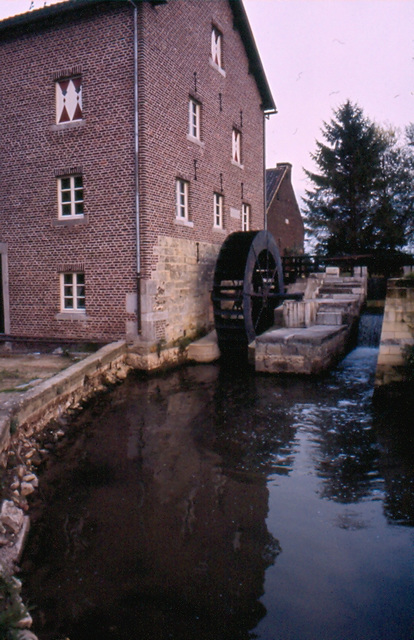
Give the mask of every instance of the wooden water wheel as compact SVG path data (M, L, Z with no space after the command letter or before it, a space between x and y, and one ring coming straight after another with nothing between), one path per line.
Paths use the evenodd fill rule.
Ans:
M212 296L215 324L220 352L228 354L242 354L246 352L248 344L257 336L272 326L274 322L274 310L284 298L284 291L282 265L274 237L267 231L235 232L228 236L222 246L216 263Z

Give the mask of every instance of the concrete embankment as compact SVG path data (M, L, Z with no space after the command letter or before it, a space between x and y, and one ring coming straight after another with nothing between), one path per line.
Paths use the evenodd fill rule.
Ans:
M42 461L41 453L47 455L48 451L37 451L36 437L46 425L54 421L56 426L52 436L55 443L63 434L58 422L69 410L79 407L81 403L110 385L126 377L132 366L128 362L126 343L122 341L106 346L23 393L8 393L0 408L0 465L3 470L2 502L0 512L0 572L7 595L1 593L0 613L4 612L4 607L9 608L6 615L10 615L10 628L18 640L36 640L36 636L30 631L32 619L20 596L21 584L13 575L22 553L30 525L28 497L36 490L38 483L36 468Z
M41 428L48 422L61 416L68 408L76 406L81 400L85 400L106 384L126 377L130 367L127 363L127 347L124 341L104 346L98 351L41 383L22 394L16 394L3 403L0 409L0 461L4 464L4 453L8 448L14 434L22 429L30 434Z

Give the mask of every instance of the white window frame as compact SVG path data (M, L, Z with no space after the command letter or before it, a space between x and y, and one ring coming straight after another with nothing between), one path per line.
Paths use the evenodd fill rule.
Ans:
M68 219L77 219L84 218L84 195L83 176L79 174L76 175L62 176L57 179L58 197L58 213L59 219L67 220Z
M241 215L242 223L242 231L249 231L250 229L251 212L251 208L249 204L245 203L242 203L242 217Z
M188 135L193 138L199 141L201 140L201 106L199 102L192 98L189 98L188 124Z
M214 210L213 227L217 229L223 229L223 209L224 199L222 195L216 192L214 194Z
M176 181L176 219L180 221L188 222L190 218L189 217L189 183L183 179L177 178Z
M241 133L238 129L234 128L232 130L232 161L239 166L242 166L242 160L241 153L242 149L241 140Z
M56 123L62 125L67 124L70 122L77 122L83 120L82 90L83 88L81 75L75 75L71 77L58 79L55 83L56 105ZM62 88L62 83L67 83L66 93L64 95ZM66 109L67 119L62 120L63 109ZM75 117L76 113L80 110L80 117Z
M213 25L211 35L211 57L213 62L217 67L221 69L223 68L222 59L222 45L223 37L221 32Z
M86 312L85 277L84 272L65 272L60 274L60 285L61 307L61 312L80 313L85 314Z

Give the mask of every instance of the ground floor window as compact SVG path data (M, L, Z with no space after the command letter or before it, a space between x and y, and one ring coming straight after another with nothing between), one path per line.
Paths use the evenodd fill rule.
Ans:
M85 277L84 273L61 273L61 311L79 311L83 312L86 308L85 303Z
M190 217L189 212L189 185L187 181L180 179L176 179L176 219L184 221L189 221Z

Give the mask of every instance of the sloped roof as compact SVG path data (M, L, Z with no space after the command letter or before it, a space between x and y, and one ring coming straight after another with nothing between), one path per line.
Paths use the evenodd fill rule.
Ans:
M262 64L242 0L228 0L233 14L234 26L239 30L249 61L249 71L254 76L262 101L262 109L266 112L276 112L276 107ZM0 39L3 32L25 27L44 20L51 20L55 17L66 14L84 7L92 6L103 2L112 3L126 2L137 6L141 2L148 2L154 5L167 4L169 0L66 0L66 1L34 10L0 21Z
M288 170L289 166L288 164L281 164L280 162L276 168L266 169L266 209L269 207L273 199L277 193L284 178Z
M254 76L259 89L262 100L262 107L264 111L275 113L277 109L269 86L267 80L258 51L246 12L242 0L229 0L230 6L232 10L234 19L234 23L241 35L249 61L249 71Z
M104 2L118 3L124 1L137 5L141 1L147 0L68 0L62 1L51 5L28 11L24 13L13 16L0 21L0 31L8 30L28 25L45 20L51 19L59 15L63 15L69 12ZM159 1L155 0L150 4L164 4L166 0Z

